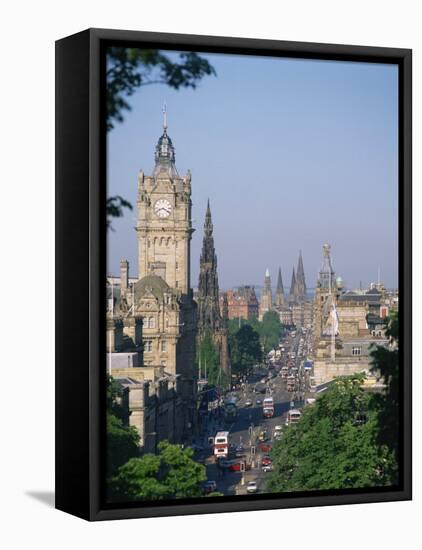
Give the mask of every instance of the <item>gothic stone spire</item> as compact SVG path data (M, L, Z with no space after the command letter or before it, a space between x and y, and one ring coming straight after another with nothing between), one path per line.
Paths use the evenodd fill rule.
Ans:
M285 305L284 289L282 279L281 268L279 268L278 275L276 293L276 305L277 307L281 307Z
M296 283L295 268L293 267L291 283L289 293L289 302L295 302L296 300Z
M300 251L297 269L296 276L296 297L298 300L302 300L306 298L306 286L304 269L303 265L302 252Z
M219 330L222 326L222 321L219 304L219 292L217 268L217 258L215 252L213 234L213 227L210 206L208 201L207 209L205 218L204 229L203 244L200 259L200 269L198 289L198 331L201 333L208 329L212 331Z

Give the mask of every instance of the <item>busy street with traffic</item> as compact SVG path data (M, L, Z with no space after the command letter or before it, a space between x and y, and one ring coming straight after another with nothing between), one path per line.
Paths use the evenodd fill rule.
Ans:
M315 388L312 384L312 362L306 359L311 350L310 335L303 329L285 333L278 346L267 355L264 364L256 365L248 376L236 380L230 392L209 403L209 410L204 419L200 438L194 446L197 460L205 463L208 481L204 485L204 492L216 492L228 495L252 494L265 490L266 479L272 470L271 450L274 442L283 437L283 431L288 424L297 422L300 418L303 407L313 402Z

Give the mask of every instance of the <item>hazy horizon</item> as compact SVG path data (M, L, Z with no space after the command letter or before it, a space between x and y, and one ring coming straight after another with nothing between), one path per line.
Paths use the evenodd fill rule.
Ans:
M297 266L298 254L302 250L307 287L314 288L322 261L322 244L331 243L333 265L336 275L341 275L348 288L366 287L377 280L380 268L381 280L390 289L398 286L398 73L395 65L203 54L216 69L217 77L205 77L196 90L174 91L165 86L144 87L128 100L132 108L108 135L108 195L120 194L133 204L135 210L112 222L115 231L108 231L108 272L118 276L120 259L127 258L130 263L130 276L137 276L136 201L138 172L141 168L149 175L153 171L155 145L162 132L162 103L166 101L168 113L168 132L176 149L176 165L180 176L192 171L192 215L194 228L191 259L192 287L197 287L203 224L208 197L211 203L220 287L225 289L245 284L262 285L267 267L275 288L280 265L285 291L290 285L292 268Z

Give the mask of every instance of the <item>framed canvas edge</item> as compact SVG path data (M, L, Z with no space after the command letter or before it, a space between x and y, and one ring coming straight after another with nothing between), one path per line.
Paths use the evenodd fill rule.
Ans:
M253 39L217 37L100 29L89 29L89 60L90 69L89 88L89 163L86 168L89 182L89 266L84 266L89 272L89 381L89 441L84 443L88 447L89 479L89 513L75 514L93 521L117 519L264 510L298 507L321 506L408 500L412 499L411 414L411 282L411 176L412 132L411 128L412 102L412 51L407 49L321 44ZM384 492L365 492L339 495L272 498L246 501L213 502L156 506L143 505L136 507L106 509L102 507L100 495L101 483L100 461L101 451L100 389L101 357L93 343L94 338L99 334L101 289L98 283L105 278L100 269L100 248L104 238L101 221L101 188L103 183L100 165L101 156L100 69L100 48L102 42L117 40L124 42L155 43L159 46L178 47L189 45L196 48L218 48L250 54L254 50L258 56L264 53L282 55L337 59L398 63L401 71L401 138L400 167L401 177L400 234L401 274L400 289L405 313L401 321L401 333L404 365L403 380L403 474L403 489Z

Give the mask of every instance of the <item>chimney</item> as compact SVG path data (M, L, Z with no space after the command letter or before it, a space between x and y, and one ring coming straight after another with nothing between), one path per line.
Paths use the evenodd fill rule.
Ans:
M126 292L128 288L129 278L129 264L127 260L121 260L120 265L120 282L121 292Z

